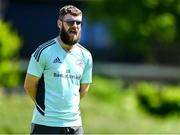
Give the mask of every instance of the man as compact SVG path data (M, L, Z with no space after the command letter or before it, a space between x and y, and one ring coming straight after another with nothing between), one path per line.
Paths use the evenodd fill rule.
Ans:
M32 120L32 129L31 134L83 134L83 131L79 106L80 99L88 92L89 86L92 81L92 58L90 52L83 47L79 44L82 20L82 12L76 7L71 5L67 5L60 9L59 18L57 22L57 25L60 30L60 34L55 38L39 46L32 55L29 64L25 80L24 87L26 91L30 96L35 103L35 107Z

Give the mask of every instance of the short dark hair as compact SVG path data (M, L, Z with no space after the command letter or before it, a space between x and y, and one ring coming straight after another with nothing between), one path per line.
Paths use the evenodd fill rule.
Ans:
M75 16L82 15L82 11L76 7L72 5L67 5L63 7L59 10L59 19L61 19L67 14L74 15Z

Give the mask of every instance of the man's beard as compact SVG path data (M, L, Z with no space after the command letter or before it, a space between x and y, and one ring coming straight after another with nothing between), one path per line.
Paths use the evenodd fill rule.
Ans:
M62 24L62 28L60 33L60 37L64 44L72 46L73 45L77 43L78 42L79 42L80 36L81 35L77 33L77 37L75 39L74 36L70 36L68 33L68 30L67 32Z

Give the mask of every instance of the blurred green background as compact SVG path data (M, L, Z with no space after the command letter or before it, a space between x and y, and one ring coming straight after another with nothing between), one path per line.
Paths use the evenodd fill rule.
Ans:
M118 0L117 1L105 0L72 1L58 0L53 1L47 0L43 1L39 0L29 0L25 1L21 0L0 0L0 91L0 133L5 134L25 134L30 132L31 119L34 105L23 89L23 83L28 62L30 55L38 45L56 36L58 32L56 25L56 20L58 17L58 8L66 4L73 4L84 10L84 23L82 31L81 43L92 52L94 61L93 80L89 93L81 102L81 109L85 133L96 134L121 134L119 133L128 134L176 134L180 133L180 71L179 67L180 61L180 48L179 44L180 36L180 0Z

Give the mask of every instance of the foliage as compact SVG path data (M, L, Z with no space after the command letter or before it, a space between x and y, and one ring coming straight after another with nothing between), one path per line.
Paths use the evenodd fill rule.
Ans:
M141 83L137 84L136 88L137 94L138 99L141 106L151 113L154 114L162 116L168 115L172 113L176 113L180 112L180 91L179 93L180 88L176 86L171 86L161 87L156 84L152 84L144 82L145 83Z
M176 43L180 40L179 33L180 27L179 23L180 23L180 0L135 0L137 1L129 0L119 0L115 1L107 0L98 0L96 1L90 1L87 7L88 12L87 12L90 22L99 21L103 21L111 31L113 35L121 46L119 50L122 57L125 56L136 56L140 59L143 59L147 61L155 61L152 55L154 46L160 44L167 47Z
M19 50L21 46L21 42L22 42L18 34L12 30L12 29L11 25L1 20L0 21L0 58L0 72L1 70L0 79L0 86L2 87L6 87L11 88L16 86L19 84L20 80L19 71L20 73L20 66L18 60L18 56Z
M119 102L116 100L120 100L118 99L119 95L119 92L123 90L122 86L121 88L121 83L119 81L115 80L113 80L115 81L110 83L109 80L110 79L102 79L102 77L96 76L95 79L92 84L91 87L92 90L91 93L92 98L94 98L98 100L103 100L109 103ZM94 89L96 90L93 90Z

